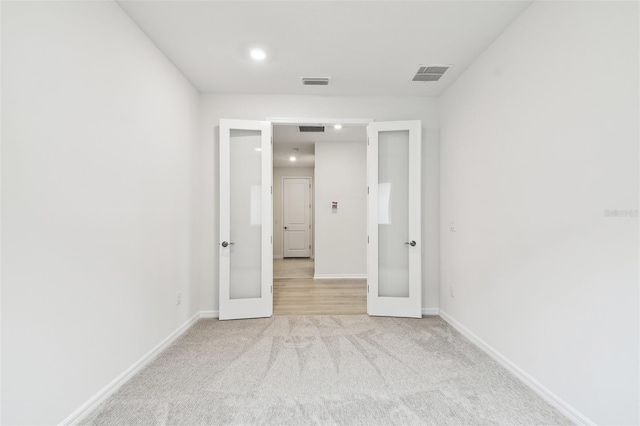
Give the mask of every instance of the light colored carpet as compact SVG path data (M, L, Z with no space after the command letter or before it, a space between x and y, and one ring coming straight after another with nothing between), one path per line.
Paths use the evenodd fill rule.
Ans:
M532 425L571 424L561 414L438 317L417 319L379 318L359 316L277 316L267 319L229 321L201 320L173 345L86 418L83 424L172 424L311 425L526 424Z

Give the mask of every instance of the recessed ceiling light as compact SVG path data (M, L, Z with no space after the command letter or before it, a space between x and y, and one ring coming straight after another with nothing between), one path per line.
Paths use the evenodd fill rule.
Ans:
M290 156L289 159L291 162L295 162L296 161L296 157L294 156Z
M335 124L334 127L334 129L338 129L336 130L342 129L343 126L340 124Z
M260 151L258 152L262 151L262 148L255 148L255 151Z
M255 48L250 51L250 55L253 59L257 61L261 61L265 59L267 55L266 54L265 50L264 50L260 48Z

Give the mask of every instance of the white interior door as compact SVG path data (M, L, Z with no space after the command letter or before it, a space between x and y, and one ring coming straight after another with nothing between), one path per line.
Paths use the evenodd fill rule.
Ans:
M311 247L310 241L311 227L311 203L310 199L311 183L310 178L283 178L283 257L301 257L305 258L310 257Z
M400 121L398 122L373 122L368 127L367 165L368 185L368 238L367 263L368 283L367 306L369 315L421 318L421 131L421 121Z
M268 317L272 315L273 309L272 280L273 275L272 216L272 133L270 122L220 119L220 230L219 253L220 266L219 285L219 316L220 320L229 319Z

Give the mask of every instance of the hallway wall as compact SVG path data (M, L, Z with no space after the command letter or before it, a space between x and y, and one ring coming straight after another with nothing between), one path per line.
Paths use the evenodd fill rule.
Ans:
M316 202L315 206L316 228L316 241L315 278L365 278L367 273L367 181L366 136L363 128L363 140L359 142L327 142L317 143L315 147L316 165ZM332 209L332 201L338 201L338 209Z

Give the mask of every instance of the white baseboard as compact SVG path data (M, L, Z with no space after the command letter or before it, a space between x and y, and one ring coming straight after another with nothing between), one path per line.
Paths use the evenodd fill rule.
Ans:
M439 314L439 308L422 308L422 315L433 316L438 316Z
M95 395L60 423L62 425L74 425L79 423L83 418L89 414L100 404L106 399L113 394L132 377L140 371L146 366L159 354L169 346L179 337L183 334L202 317L202 313L198 312L156 346L108 384Z
M315 274L313 279L366 279L368 275L364 274Z
M595 426L596 424L581 413L535 379L491 346L460 323L441 310L439 310L439 316L505 368L521 380L550 404L556 408L577 425L582 425Z
M202 318L218 318L219 316L219 311L215 310L210 310L208 311L200 311L199 313L199 317Z

